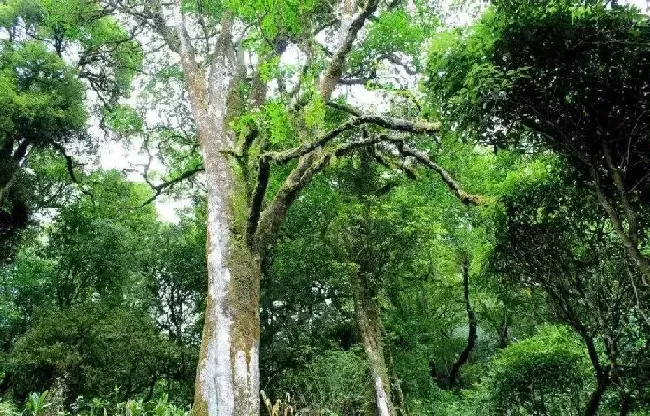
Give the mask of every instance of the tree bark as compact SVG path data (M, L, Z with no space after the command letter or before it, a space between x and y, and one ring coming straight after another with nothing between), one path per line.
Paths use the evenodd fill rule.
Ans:
M227 96L230 83L226 82L222 94L216 93L207 109L201 102L191 104L203 153L207 188L208 217L207 222L207 248L208 294L201 348L195 386L195 400L193 414L197 416L258 416L259 412L259 291L261 269L259 256L252 251L246 240L246 222L236 220L248 214L246 203L239 203L238 193L244 188L238 183L229 159L222 150L232 148L234 144L227 127Z
M396 411L391 399L390 382L382 346L381 335L380 314L376 290L373 290L372 276L368 272L360 271L356 274L353 284L353 293L355 300L355 309L357 321L364 349L368 359L375 393L377 416L397 416Z
M179 28L181 61L189 94L190 105L203 155L207 190L207 252L208 292L202 341L196 377L193 415L198 416L259 416L259 410L259 285L261 270L259 256L252 251L246 240L246 221L237 220L248 215L248 209L239 194L245 189L237 178L226 151L234 149L235 141L227 123L232 114L229 105L236 81L236 70L229 32L232 23L227 15L222 20L222 31L207 79L195 60L192 49L183 33L184 27Z

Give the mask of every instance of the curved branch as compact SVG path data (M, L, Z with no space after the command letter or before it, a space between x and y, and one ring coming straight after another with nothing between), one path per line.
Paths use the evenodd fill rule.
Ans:
M383 151L380 153L375 151L372 156L378 163L388 169L400 170L406 175L408 179L413 180L417 180L417 175L415 171L412 167L406 165L403 159L396 157L388 152ZM378 148L375 150L382 150L382 148Z
M53 148L59 152L66 161L66 168L69 176L73 183L77 185L82 194L87 195L91 200L94 207L96 203L94 194L89 190L83 188L81 182L76 175L74 171L74 161L71 156L66 153L65 147L61 144L56 142L52 142L51 144Z
M295 200L304 187L308 185L314 175L324 169L330 162L333 157L340 156L360 147L370 146L383 141L397 141L397 139L384 135L378 135L343 143L327 152L323 151L312 152L301 158L297 166L289 173L282 186L268 206L260 213L256 233L251 239L254 248L261 256L268 249L273 237L286 217L288 209Z
M469 283L469 260L465 254L461 267L462 272L465 308L467 315L469 331L468 333L467 344L452 366L448 380L449 387L455 387L458 381L458 378L461 367L467 363L470 355L477 341L477 321L476 316L471 306L470 300Z
M297 147L280 152L271 152L264 155L278 163L285 163L292 159L300 157L318 148L323 146L343 133L364 124L372 124L389 130L413 133L430 134L437 133L440 129L440 123L434 123L423 121L414 122L409 120L387 116L369 115L364 115L350 119L336 128L326 133L319 138L311 142L303 144Z
M485 202L482 196L470 194L464 191L459 183L452 177L450 173L441 166L436 163L424 152L406 146L402 146L398 148L402 155L413 157L415 160L438 173L442 180L461 202L467 205L481 205Z

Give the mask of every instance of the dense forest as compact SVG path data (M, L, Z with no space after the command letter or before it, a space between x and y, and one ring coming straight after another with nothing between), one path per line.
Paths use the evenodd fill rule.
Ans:
M596 0L496 0L492 3L421 0L0 0L0 416L187 416L650 415L650 17L650 5Z

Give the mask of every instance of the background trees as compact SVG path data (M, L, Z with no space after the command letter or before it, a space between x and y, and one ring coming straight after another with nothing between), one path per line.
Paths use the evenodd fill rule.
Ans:
M298 414L467 415L646 414L648 406L648 330L645 210L646 17L629 8L567 2L497 2L471 27L446 28L445 13L427 2L149 2L127 1L78 2L6 1L0 7L2 34L0 97L8 111L0 116L6 184L2 185L2 263L0 274L0 412L29 400L32 414L48 399L54 409L79 413L182 414L191 402L202 413L259 414L258 389L264 390L265 404ZM104 154L97 126L110 139L119 139L131 154L123 171L99 169L94 162ZM163 222L153 205L177 197L174 222ZM27 396L31 391L48 389L49 396Z

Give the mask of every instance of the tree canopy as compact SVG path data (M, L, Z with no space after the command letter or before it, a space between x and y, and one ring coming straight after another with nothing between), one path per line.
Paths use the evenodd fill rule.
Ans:
M622 2L504 0L488 4L388 0L296 1L146 0L0 0L0 415L258 416L293 415L646 415L650 410L650 252L648 247L649 157L650 21L646 13Z

